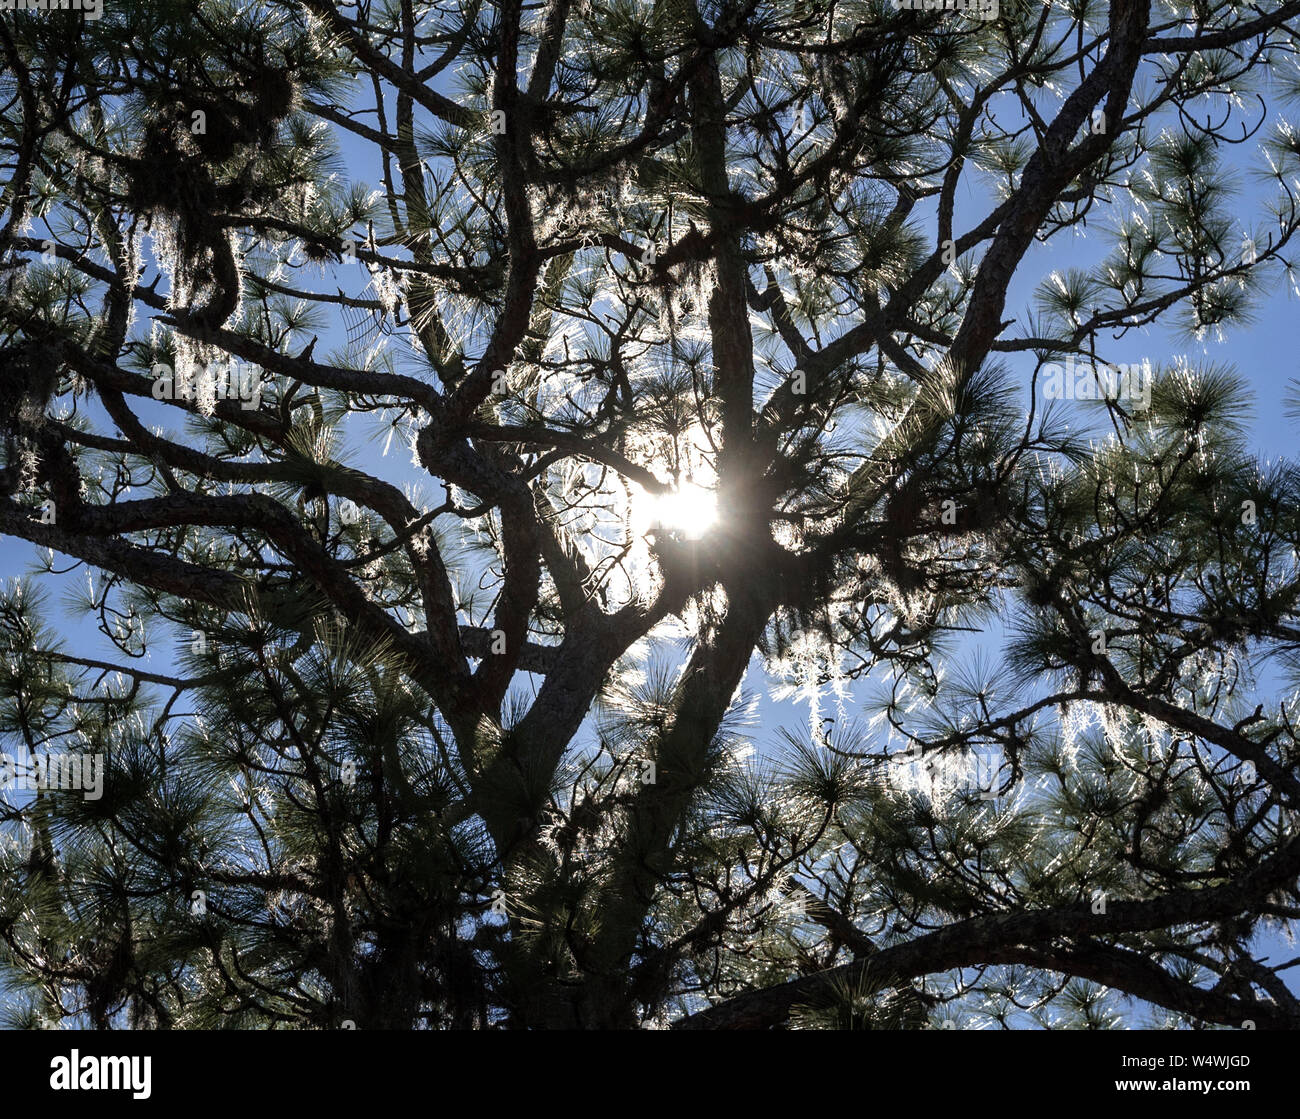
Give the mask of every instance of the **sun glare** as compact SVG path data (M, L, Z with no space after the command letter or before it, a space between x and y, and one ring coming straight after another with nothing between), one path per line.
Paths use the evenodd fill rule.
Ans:
M672 492L656 495L648 494L644 495L646 520L648 529L660 528L674 532L689 539L699 540L717 521L717 501L715 492L686 482Z

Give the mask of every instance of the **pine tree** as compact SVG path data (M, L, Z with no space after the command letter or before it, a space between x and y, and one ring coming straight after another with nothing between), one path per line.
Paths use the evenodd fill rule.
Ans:
M1251 389L1232 367L1132 353L1164 323L1196 340L1241 327L1283 271L1297 227L1296 17L1281 3L1007 5L993 17L854 0L549 0L544 4L156 1L0 18L0 533L39 548L39 569L0 594L0 976L9 1024L150 1028L941 1028L945 1026L1300 1025L1300 1005L1258 943L1300 915L1300 749L1292 716L1300 681L1300 475L1290 462L1261 462L1244 434ZM809 701L808 726L770 724L784 694ZM1250 226L1240 168L1249 157L1265 210Z

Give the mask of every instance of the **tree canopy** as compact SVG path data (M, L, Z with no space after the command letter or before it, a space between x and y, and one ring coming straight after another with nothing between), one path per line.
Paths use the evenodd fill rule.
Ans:
M0 728L12 780L0 804L0 970L11 1023L151 1028L878 1028L1162 1025L1300 1027L1300 1003L1256 946L1300 916L1300 745L1293 719L1300 680L1300 473L1248 445L1249 381L1232 367L1168 356L1166 327L1195 341L1250 324L1258 296L1289 273L1300 177L1298 3L1008 2L978 12L868 0L108 1L100 17L30 10L0 17L0 531L40 559L0 595ZM102 788L37 779L68 758L102 761ZM810 702L807 723L780 699L793 688Z

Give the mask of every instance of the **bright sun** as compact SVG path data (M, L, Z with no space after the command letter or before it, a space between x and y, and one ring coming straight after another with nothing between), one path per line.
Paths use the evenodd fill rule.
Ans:
M647 530L659 528L675 532L688 539L699 540L717 522L717 501L716 492L685 482L672 492L661 494L643 494L639 503L644 505L641 515Z

